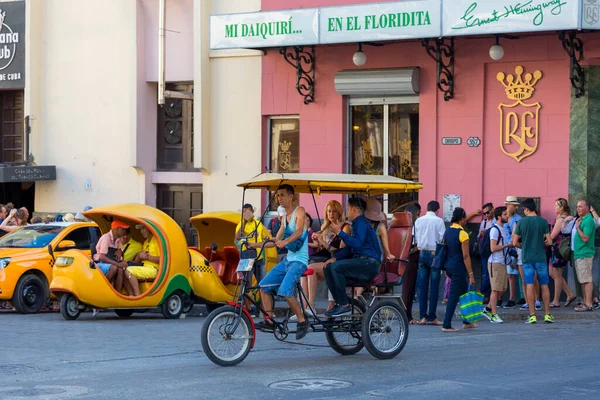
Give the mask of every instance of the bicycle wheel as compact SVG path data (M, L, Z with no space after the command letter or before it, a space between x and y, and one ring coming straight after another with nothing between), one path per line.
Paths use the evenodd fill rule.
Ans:
M358 353L364 346L361 336L360 330L341 332L327 331L325 332L326 338L328 343L333 350L342 355L352 355ZM363 315L365 311L365 307L361 302L353 301L353 313L357 315Z
M209 314L202 327L201 334L201 341L203 349L209 359L214 363L221 366L232 366L236 365L245 359L250 351L252 340L255 334L253 331L251 323L245 313L242 312L240 317L240 311L232 306L223 306L218 308Z
M393 358L401 352L407 342L408 336L408 320L406 314L397 300L390 299L377 301L366 312L363 317L362 324L362 338L369 353L379 359L389 359Z

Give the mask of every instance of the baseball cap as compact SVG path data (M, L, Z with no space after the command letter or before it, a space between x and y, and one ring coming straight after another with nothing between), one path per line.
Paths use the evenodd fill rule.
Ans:
M119 220L114 220L111 224L111 229L121 228L125 229L129 228L129 225Z
M518 201L516 196L507 196L505 201L505 205L506 204L520 205L520 203Z

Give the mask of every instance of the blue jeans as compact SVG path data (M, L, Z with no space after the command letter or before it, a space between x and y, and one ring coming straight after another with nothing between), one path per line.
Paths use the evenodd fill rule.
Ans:
M323 270L327 285L333 296L335 303L341 305L348 304L346 290L347 282L347 278L360 282L372 280L377 274L380 268L381 262L373 258L357 258L343 259L332 263L326 266Z
M443 328L448 329L452 328L451 322L456 308L459 302L460 296L467 292L468 287L466 269L464 268L446 270L446 274L450 277L451 281L450 294L447 305L444 319ZM471 324L467 321L463 320L463 324Z
M419 258L419 269L418 273L419 291L419 305L420 319L426 318L430 322L436 320L436 312L439 295L440 274L440 270L431 269L432 262L433 264L434 254L430 251L421 251ZM428 299L429 301L429 308L428 305Z
M285 257L282 261L272 268L266 276L260 281L259 286L266 292L274 291L278 288L277 295L284 297L295 297L294 289L308 266L298 261L289 262Z
M491 294L491 284L488 269L487 267L488 263L488 258L481 257L482 273L482 278L481 282L480 291L484 296L484 297L489 298Z

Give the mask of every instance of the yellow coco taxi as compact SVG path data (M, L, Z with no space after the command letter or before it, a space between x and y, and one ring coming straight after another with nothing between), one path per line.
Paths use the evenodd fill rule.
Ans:
M192 291L189 280L190 260L186 239L178 224L165 213L155 208L140 204L118 204L95 208L83 213L87 218L97 223L102 233L108 233L113 220L123 221L131 227L131 237L140 243L145 242L139 230L135 229L135 225L143 225L158 242L159 261L156 278L139 281L140 296L130 296L125 290L117 292L90 256L76 250L70 250L57 258L50 289L53 294L60 298L60 308L64 319L71 320L78 318L82 310L88 307L112 309L121 317L127 317L137 310L143 310L159 306L165 318L179 318Z
M60 257L67 249L77 249L85 254L90 255L91 243L96 242L101 231L94 223L66 222L55 222L46 224L32 224L7 234L0 239L0 301L11 301L16 310L21 313L38 313L50 294L49 287L55 262L55 257Z
M238 283L237 268L239 261L239 251L234 245L235 231L236 227L241 221L240 213L226 212L212 212L201 214L190 219L198 234L198 247L190 247L192 258L192 270L191 277L193 293L196 298L196 302L205 303L209 312L218 306L231 300ZM277 252L275 248L265 249L265 265L267 273L277 263ZM270 236L268 231L261 224L263 238ZM204 259L210 260L209 265L203 263ZM203 256L199 260L198 255Z

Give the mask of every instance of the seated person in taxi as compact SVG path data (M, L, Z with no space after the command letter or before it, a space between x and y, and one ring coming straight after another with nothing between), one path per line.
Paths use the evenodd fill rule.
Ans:
M127 267L125 279L125 286L129 294L136 297L140 295L139 280L152 280L156 278L158 271L160 259L160 255L158 241L145 225L139 224L135 228L139 229L142 236L146 239L143 245L142 251L137 254L133 261L133 265Z
M117 255L124 261L128 262L132 262L135 258L143 249L142 244L138 242L131 237L131 230L132 229L128 228L125 235L118 239L119 250L117 251Z
M119 220L114 220L111 224L111 230L101 236L96 246L96 253L93 258L98 267L119 293L122 289L123 285L124 270L127 266L127 263L123 261L117 261L117 252L120 248L119 239L126 234L126 229L129 229L129 225Z
M326 316L333 317L351 314L351 310L346 292L347 277L360 281L371 281L380 270L382 253L377 234L372 225L364 215L366 204L364 200L357 198L349 198L347 209L347 219L352 222L352 235L345 234L338 223L331 225L332 231L341 237L346 246L336 253L335 257L327 260L324 269L324 273L327 285L333 296L336 306L325 313Z

